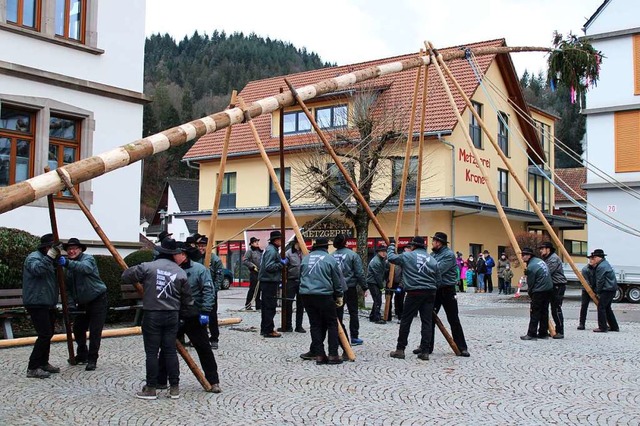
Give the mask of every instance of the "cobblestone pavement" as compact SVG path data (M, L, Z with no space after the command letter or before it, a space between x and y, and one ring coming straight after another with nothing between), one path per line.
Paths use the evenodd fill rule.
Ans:
M47 380L26 379L25 373L30 347L0 349L0 398L0 424L49 425L53 424L150 425L197 424L230 425L338 424L361 425L494 424L544 425L551 424L639 424L640 420L640 323L625 320L622 311L637 312L640 305L614 304L621 323L621 332L602 334L576 330L579 301L569 300L564 304L569 317L565 339L525 342L519 339L528 323L526 304L511 297L483 294L459 294L461 317L471 353L471 358L455 357L440 334L430 361L421 361L409 352L419 341L418 323L414 322L406 360L389 359L389 351L395 348L398 326L395 322L384 325L371 324L362 313L360 333L366 344L354 348L357 356L356 362L333 366L318 366L313 362L300 360L299 354L308 350L310 334L288 333L282 339L263 339L253 328L259 325L259 312L235 312L243 304L245 289L233 289L222 293L220 317L239 316L244 319L241 325L222 328L220 348L216 353L220 371L223 394L206 394L182 362L181 399L171 401L163 390L157 401L139 401L132 396L144 383L144 354L141 336L104 339L97 371L87 373L82 366L66 366L66 345L62 343L52 345L51 362L62 367L61 373ZM596 327L593 308L588 315L589 327Z

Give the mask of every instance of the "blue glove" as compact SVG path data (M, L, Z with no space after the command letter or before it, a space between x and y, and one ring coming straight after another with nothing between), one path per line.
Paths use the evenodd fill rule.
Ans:
M199 319L199 321L201 325L205 325L209 324L209 315L207 314L200 314Z
M401 293L403 290L403 288L401 287L397 287L395 290L396 293Z
M283 258L285 259L280 259L281 264L285 266L288 265L289 261L288 258Z
M69 262L65 256L60 256L57 260L58 265L62 266L66 266Z

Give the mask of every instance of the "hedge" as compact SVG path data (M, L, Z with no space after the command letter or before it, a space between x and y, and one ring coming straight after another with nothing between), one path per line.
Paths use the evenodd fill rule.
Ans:
M0 227L0 289L22 288L22 271L25 259L32 252L36 250L40 242L40 238L25 231L11 228Z

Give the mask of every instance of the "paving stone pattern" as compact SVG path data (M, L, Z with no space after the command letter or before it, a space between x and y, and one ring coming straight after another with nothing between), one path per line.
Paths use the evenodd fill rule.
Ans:
M308 350L310 334L288 333L282 339L265 339L250 328L259 326L259 312L235 312L243 303L246 289L234 289L222 293L220 317L241 316L244 322L238 326L222 328L220 350L215 351L220 370L222 394L206 394L181 360L181 399L172 400L161 390L157 401L144 401L133 398L144 382L144 354L141 336L104 339L97 371L86 372L83 366L67 366L65 343L52 345L51 363L62 367L61 373L45 380L27 379L25 373L31 347L0 349L0 424L23 425L93 424L100 425L163 425L200 424L223 425L423 425L427 424L546 425L550 424L637 425L640 421L640 323L621 322L621 332L602 334L576 330L576 319L568 319L566 339L526 342L519 339L527 327L526 304L494 295L460 294L461 316L471 354L470 358L455 357L440 334L430 361L420 361L410 352L419 342L419 321L414 321L406 360L391 359L388 352L394 349L398 330L396 322L380 325L370 323L362 311L361 336L366 344L354 348L357 356L356 362L333 366L300 360L299 354ZM481 314L484 308L492 312L517 310L525 315ZM577 313L579 302L567 301L565 310ZM616 309L638 310L638 305L614 305ZM595 327L595 312L591 309L589 316L591 328Z

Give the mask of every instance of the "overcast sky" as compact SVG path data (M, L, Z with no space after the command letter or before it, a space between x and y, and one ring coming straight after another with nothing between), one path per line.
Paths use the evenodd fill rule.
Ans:
M285 41L319 54L322 60L342 65L409 53L421 49L424 40L431 40L439 48L504 37L509 46L550 46L553 31L583 35L581 28L604 0L332 0L317 1L283 0L249 0L230 2L207 0L147 0L146 34L168 33L178 40L197 31L210 34L215 30L250 33ZM526 69L537 72L546 68L544 54L520 53L512 55L518 74Z

